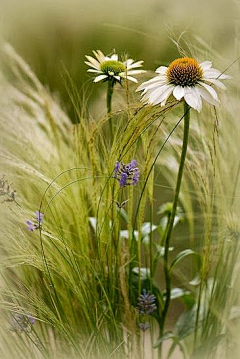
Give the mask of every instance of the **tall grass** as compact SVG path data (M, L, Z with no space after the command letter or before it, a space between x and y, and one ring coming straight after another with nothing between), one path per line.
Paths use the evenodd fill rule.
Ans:
M211 108L206 105L201 115L191 111L190 136L179 206L171 246L170 259L174 265L171 293L171 303L164 334L159 338L165 297L165 289L163 263L164 251L163 234L169 214L166 208L156 214L165 200L172 201L182 144L182 105L172 100L163 108L140 105L132 87L119 88L118 99L113 94L113 137L109 138L108 115L91 118L75 92L71 78L66 76L66 84L78 121L74 126L55 98L43 87L29 67L8 44L2 47L1 76L1 169L5 186L10 185L9 191L16 190L14 197L4 194L1 206L1 311L2 315L0 348L3 358L158 358L163 341L163 355L198 358L224 358L231 354L231 329L238 312L236 287L238 268L236 264L239 256L238 201L238 168L234 165L238 160L238 124L234 115L239 108L237 96L229 91L221 97L221 108ZM113 175L116 161L130 162L133 158L137 160L141 175L138 185L121 188ZM142 319L138 309L138 298L144 288L156 296L157 309L149 319L151 328L144 332L138 327ZM21 331L10 331L11 320L17 314L30 315L36 319L36 323ZM34 213L37 209L44 214L43 225L34 232L27 232L26 220L34 220ZM180 302L183 304L179 318L171 319ZM208 51L203 49L199 56Z

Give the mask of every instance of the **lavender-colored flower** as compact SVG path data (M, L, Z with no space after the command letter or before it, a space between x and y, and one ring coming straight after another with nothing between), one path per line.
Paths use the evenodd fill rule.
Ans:
M142 294L139 295L138 300L138 307L139 313L145 316L152 314L157 308L156 305L155 301L156 299L155 295L151 294L150 293L150 292L147 293L146 289L143 289Z
M44 215L44 214L38 211L36 211L35 214L36 214L36 218L39 223L42 223Z
M120 187L124 187L131 184L136 185L139 179L139 169L137 166L137 161L133 159L130 163L126 164L123 163L118 161L116 163L114 171L114 175L113 177L117 179L119 181Z
M30 315L28 315L28 319L31 325L34 325L36 322L36 320Z
M23 314L15 314L11 319L11 325L9 329L12 331L22 332L23 331L28 332L31 330L31 326L35 324L35 320L32 316Z
M28 231L33 231L40 228L40 224L42 224L43 220L44 214L38 211L35 212L36 216L36 219L37 223L33 223L32 221L28 220L26 222Z
M30 221L28 219L26 222L27 226L27 230L29 231L33 231L38 228L38 226Z

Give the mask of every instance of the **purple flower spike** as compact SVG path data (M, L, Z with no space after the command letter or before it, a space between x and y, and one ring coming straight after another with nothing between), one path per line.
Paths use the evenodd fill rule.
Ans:
M139 179L139 170L137 166L137 162L134 158L130 163L126 164L117 161L115 167L114 171L114 175L113 177L117 179L119 182L120 187L124 187L128 185L136 185Z
M120 187L125 187L127 184L127 180L128 178L126 173L121 173L119 181Z
M145 316L152 314L157 308L155 302L156 298L155 295L146 292L146 289L143 289L142 294L139 295L138 300L138 307L139 313Z
M114 171L114 178L117 178L117 174L119 170L120 166L120 164L117 160Z
M44 215L44 214L38 211L36 211L35 214L36 214L36 218L39 223L42 223Z
M19 332L31 332L31 326L35 324L35 320L32 316L24 314L14 314L10 322L10 328L8 328L12 331Z
M27 226L27 230L30 231L34 231L36 229L36 225L31 222L32 221L27 220L26 222Z
M133 185L136 185L139 179L139 169L137 168L135 168L135 172L133 178Z
M134 158L129 164L129 169L131 170L133 169L137 166L137 162Z
M38 221L36 222L38 223L34 223L29 220L26 221L28 231L33 231L40 228L40 224L42 224L43 220L44 214L38 211L35 212L36 218L35 222Z

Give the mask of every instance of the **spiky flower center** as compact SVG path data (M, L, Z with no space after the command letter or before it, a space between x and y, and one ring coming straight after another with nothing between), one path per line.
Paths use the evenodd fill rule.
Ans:
M173 61L169 66L166 74L170 83L175 85L179 85L183 87L185 86L189 86L191 87L195 86L202 77L203 73L202 69L196 60L192 58L181 58Z
M113 76L119 75L119 73L124 72L125 72L125 68L126 69L123 63L119 61L113 60L107 60L101 64L100 68L102 72L108 75Z

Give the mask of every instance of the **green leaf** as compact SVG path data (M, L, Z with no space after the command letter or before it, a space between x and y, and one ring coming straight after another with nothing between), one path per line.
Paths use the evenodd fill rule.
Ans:
M196 256L198 262L198 266L201 267L201 259L200 254L190 249L187 249L183 251L179 252L173 261L172 262L170 268L170 273L171 273L175 266L181 261L190 255L192 255Z
M177 336L173 334L174 333L170 331L168 332L167 332L157 340L156 344L153 345L154 348L157 348L163 341L171 339L175 339L175 340L177 339L178 341L178 337Z
M117 211L125 221L127 223L129 223L129 218L127 213L124 208L117 208Z
M189 294L185 295L183 295L180 299L188 310L192 309L193 307L196 303L196 301L195 296L193 292L189 292Z
M193 333L195 329L196 311L196 306L194 306L191 310L183 312L179 317L176 323L175 329L180 340L184 338Z

